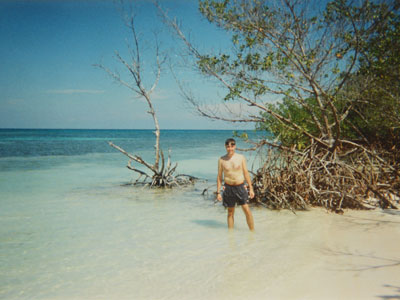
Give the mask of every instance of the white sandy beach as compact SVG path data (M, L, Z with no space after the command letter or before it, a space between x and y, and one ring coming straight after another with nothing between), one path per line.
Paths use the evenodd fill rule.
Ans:
M300 213L292 232L285 237L290 236L287 247L279 254L271 254L278 261L275 280L268 282L269 288L265 290L264 299L400 299L400 212L391 210L359 211L346 211L343 216L327 213L319 209L313 209L312 211ZM262 293L256 293L255 298L263 299ZM283 266L279 269L279 263Z

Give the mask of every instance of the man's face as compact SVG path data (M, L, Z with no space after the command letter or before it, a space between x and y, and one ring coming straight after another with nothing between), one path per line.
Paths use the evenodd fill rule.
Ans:
M225 145L227 153L232 153L234 152L236 148L236 144L234 143L230 143Z

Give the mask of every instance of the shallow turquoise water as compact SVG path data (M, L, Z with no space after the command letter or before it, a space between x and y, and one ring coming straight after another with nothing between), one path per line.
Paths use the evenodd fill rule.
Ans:
M165 144L172 148L172 159L179 162L178 171L208 179L188 188L164 191L135 188L124 185L136 177L125 166L128 160L105 143L110 139L130 151L148 159L152 157L153 137L151 131L20 131L0 130L0 299L376 299L376 295L385 295L390 292L389 286L397 286L397 276L387 275L387 269L380 266L398 257L398 247L395 242L400 236L398 214L391 212L347 213L339 216L319 210L294 214L288 211L277 212L253 207L256 231L250 233L243 214L238 207L235 217L235 230L226 230L226 210L210 196L202 197L201 192L215 182L218 157L226 152L222 143L231 133L226 131L172 131L165 134ZM339 286L350 286L345 290L338 290L336 282L341 278ZM395 273L399 265L390 267ZM250 152L245 154L251 163ZM364 266L371 266L367 271L363 271ZM353 291L352 286L363 286Z
M0 220L0 261L1 265L0 284L0 298L11 299L180 299L199 299L206 295L210 298L223 298L229 288L236 289L237 279L253 269L251 279L256 274L265 271L254 269L260 261L252 252L268 240L249 232L242 213L237 213L235 233L228 234L225 223L226 213L221 204L214 204L212 199L201 196L201 190L209 184L202 183L181 190L159 191L123 186L131 174L121 166L101 163L111 154L95 154L96 159L86 156L76 157L75 162L66 164L60 163L55 167L25 171L14 171L0 172L1 205ZM199 173L213 175L214 159L193 160L180 161L183 168L191 169L200 164ZM254 211L258 227L261 222L260 218L266 211Z
M0 297L6 299L109 298L176 298L178 290L184 290L194 297L200 297L206 288L212 291L210 295L215 294L216 266L231 267L222 262L225 251L235 243L234 236L227 236L224 208L209 197L201 196L202 189L214 184L217 168L217 157L224 153L223 141L229 132L170 132L166 141L172 149L172 158L179 163L178 171L209 180L184 189L164 191L143 189L123 185L136 177L125 167L127 160L124 156L110 148L105 142L109 137L110 132L103 132L102 136L91 137L88 132L66 133L61 131L21 132L14 137L3 131L2 139L3 145L0 161L0 261L1 265L0 282ZM128 150L134 145L137 153L148 159L153 155L145 146L152 149L153 138L150 133L140 131L139 136L148 136L139 146L134 139L113 131L115 142ZM251 239L243 216L238 216L237 233L245 236L237 245L245 244ZM49 149L54 145L56 150Z

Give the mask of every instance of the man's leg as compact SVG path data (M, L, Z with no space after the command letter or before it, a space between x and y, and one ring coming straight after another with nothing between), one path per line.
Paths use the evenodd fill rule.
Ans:
M234 225L234 217L235 207L228 207L228 213L227 217L228 227L229 229L233 229Z
M245 213L247 223L250 230L253 231L254 229L254 220L252 214L248 205L249 204L246 204L242 205L243 212Z

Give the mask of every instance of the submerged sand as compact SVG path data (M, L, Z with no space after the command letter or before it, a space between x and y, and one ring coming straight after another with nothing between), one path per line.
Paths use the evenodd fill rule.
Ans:
M133 174L124 167L127 160L118 153L95 153L84 155L1 158L3 168L0 173L0 299L118 299L185 299L312 299L400 299L400 212L392 210L347 211L341 216L318 209L303 212L275 211L252 207L257 231L250 233L239 207L235 216L235 230L227 231L225 209L210 198L203 198L200 193L211 183L198 184L194 187L164 191L132 188L122 184L130 180ZM206 178L213 184L217 171L217 157L225 151L220 142L225 133L210 133L206 136L189 132L185 138L171 139L171 144L179 140L180 145L174 145L173 159L179 162L180 172ZM72 150L80 144L85 149L92 149L93 143L75 144L68 139L63 142L57 138L49 140L49 150L55 145ZM187 138L194 134L195 140L204 140L208 143L197 143L194 151ZM43 147L42 141L48 138L42 136L34 149ZM32 144L22 142L22 150ZM154 144L151 136L149 148Z
M0 214L0 299L219 299L400 299L400 212L392 210L346 211L342 216L319 209L294 213L288 211L274 211L252 207L256 229L253 233L248 230L243 214L238 207L235 217L235 230L227 230L225 209L218 203L214 205L211 199L203 199L200 195L201 189L189 189L164 192L141 189L139 194L130 188L112 184L106 187L75 189L61 193L57 190L45 196L38 192L33 201L25 196L17 202L12 198L2 207L7 213ZM45 171L45 176L54 176L51 172ZM33 189L25 189L27 194Z

